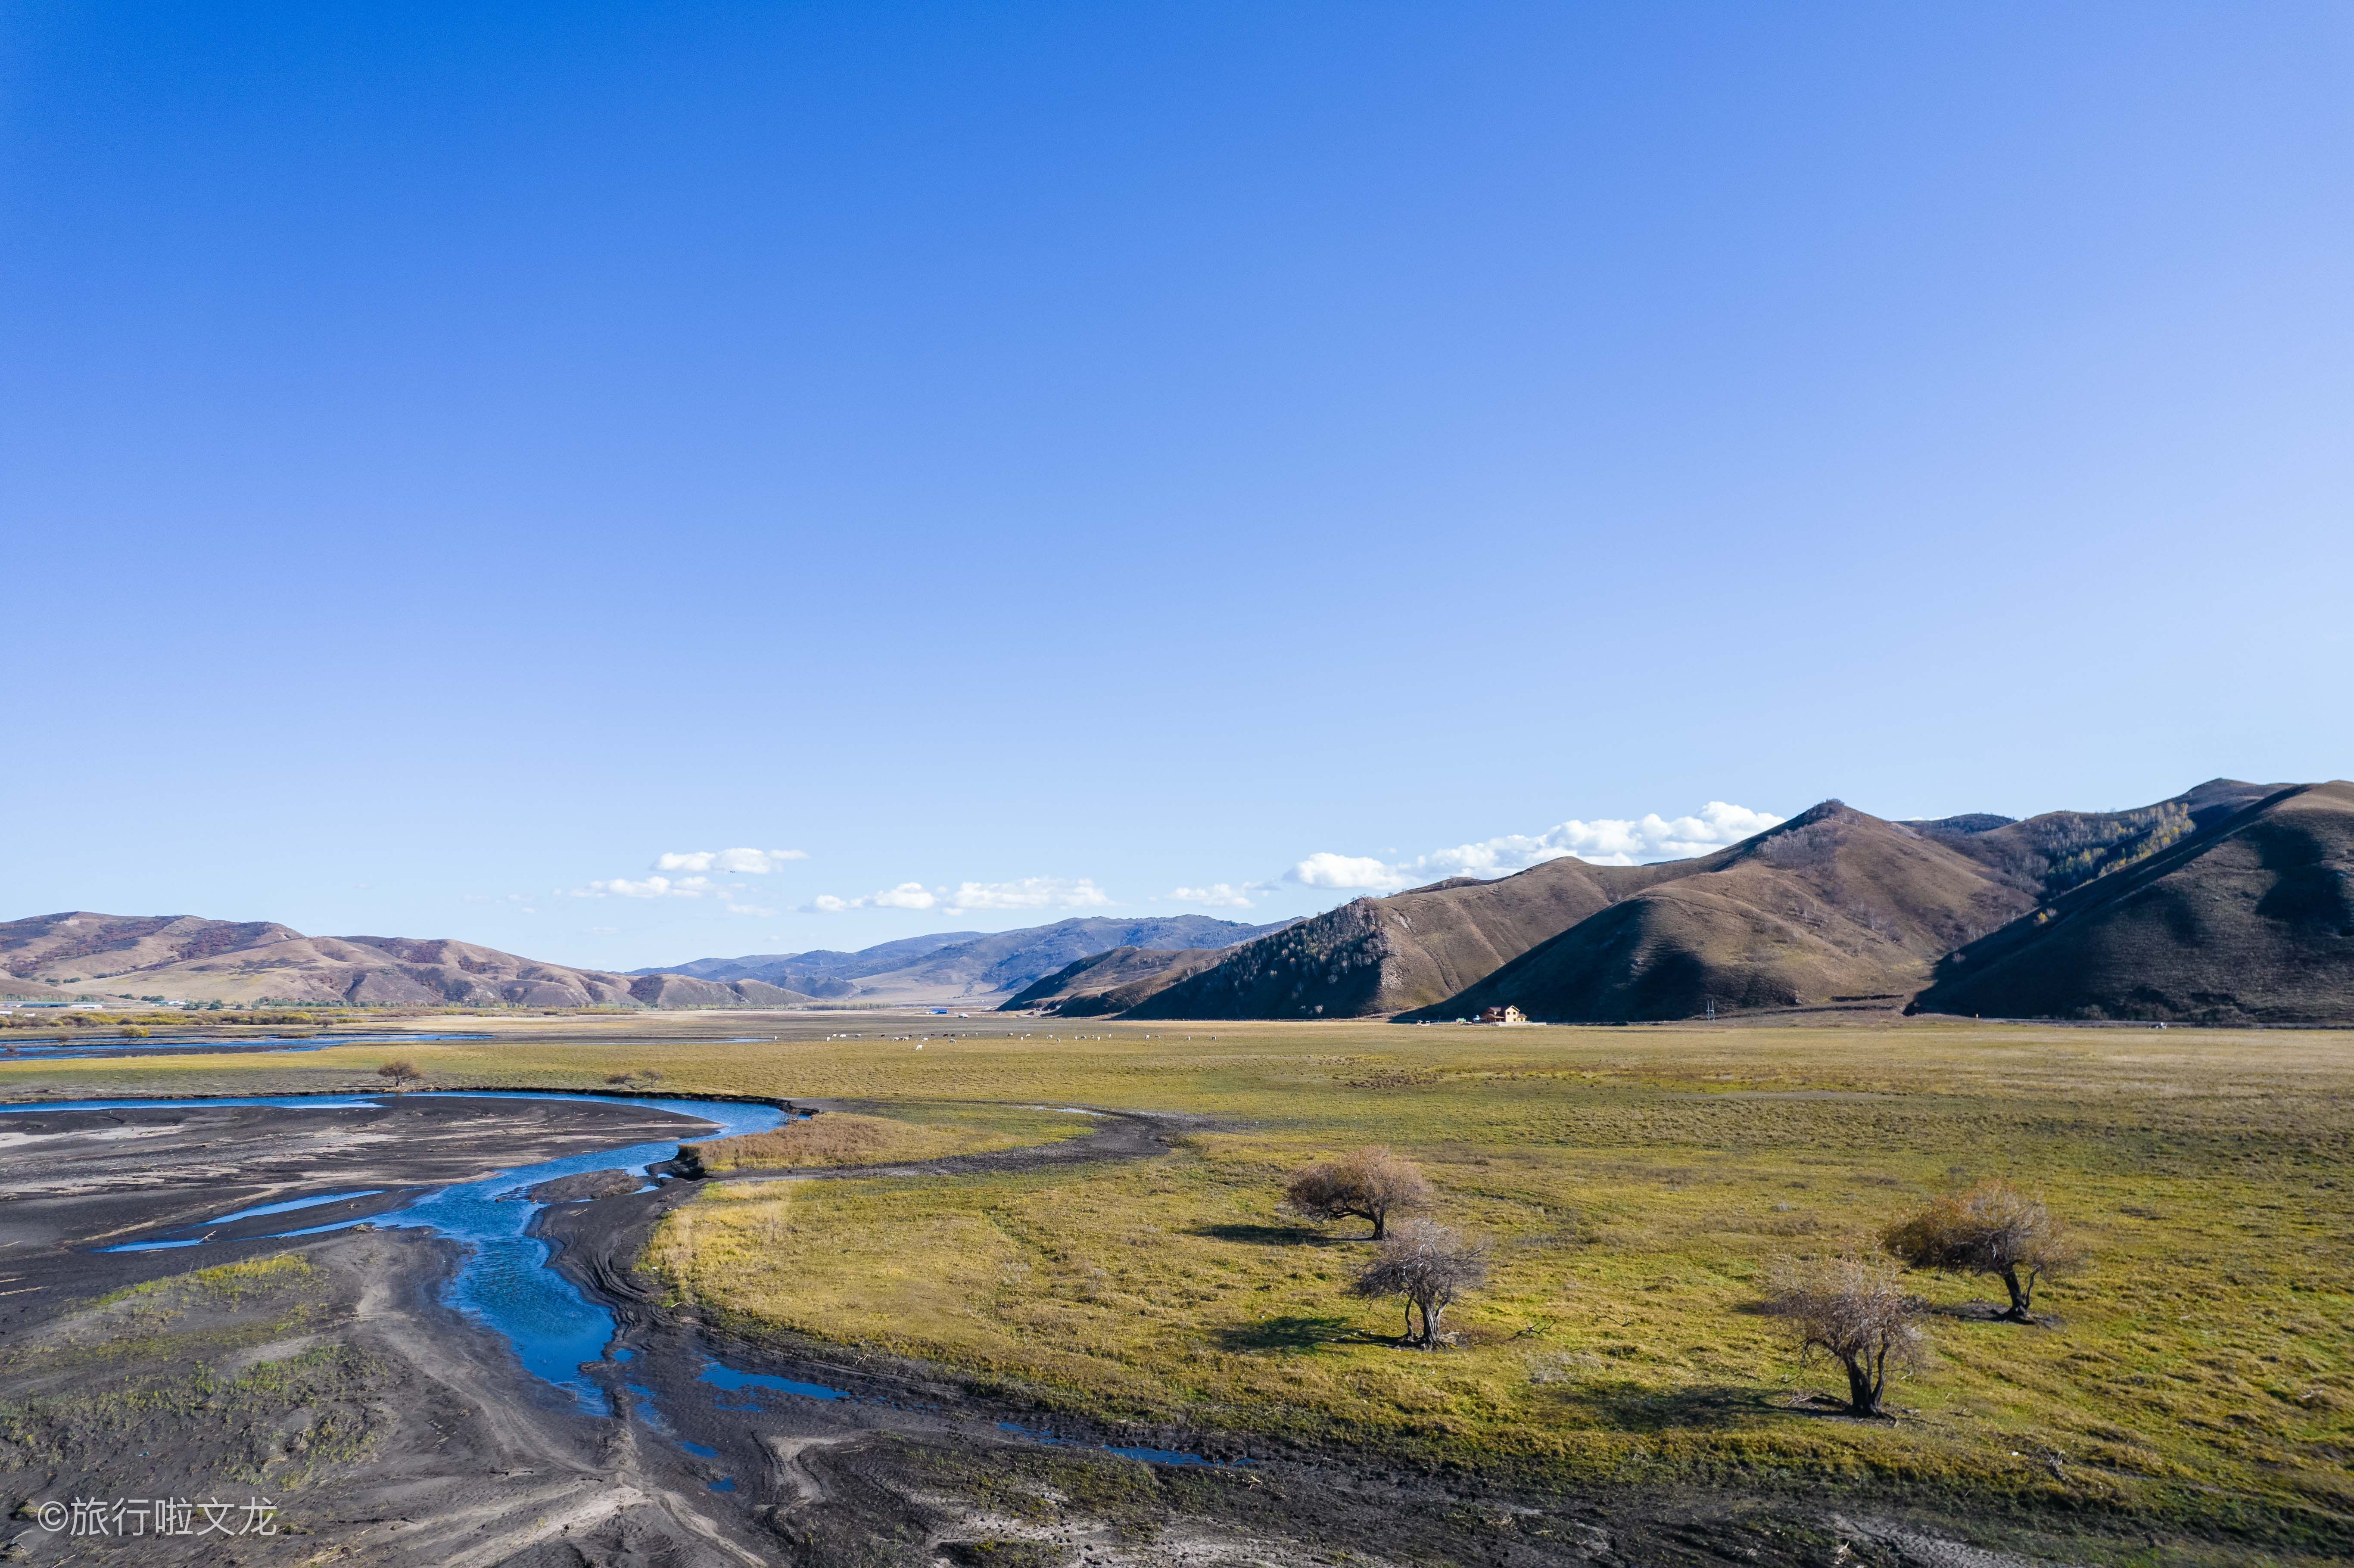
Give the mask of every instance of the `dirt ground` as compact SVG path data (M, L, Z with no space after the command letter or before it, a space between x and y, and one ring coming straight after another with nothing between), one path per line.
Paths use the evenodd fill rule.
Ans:
M265 1202L376 1187L380 1195L299 1211L305 1226L381 1213L449 1182L592 1149L703 1135L705 1125L619 1103L394 1098L366 1110L211 1107L0 1115L0 1491L13 1514L0 1532L8 1562L684 1567L716 1564L998 1564L1162 1568L1258 1563L1911 1564L1968 1568L2052 1559L1963 1544L1960 1528L1863 1495L1524 1496L1463 1474L1367 1467L1349 1454L1228 1444L1185 1463L1149 1463L1103 1447L1197 1450L1183 1432L1079 1429L917 1367L864 1361L828 1347L731 1343L673 1307L631 1266L654 1222L696 1183L629 1192L609 1179L550 1183L539 1225L566 1273L614 1310L620 1327L610 1360L588 1368L621 1414L599 1417L525 1372L502 1339L440 1303L459 1250L422 1231L354 1229L314 1238L263 1239L284 1213L213 1227L211 1245L134 1254L91 1251ZM46 1528L41 1507L80 1499L213 1499L233 1526L267 1499L272 1533L93 1536ZM1151 1157L1175 1125L1122 1117L1089 1139L949 1163ZM724 1368L802 1386L748 1385Z

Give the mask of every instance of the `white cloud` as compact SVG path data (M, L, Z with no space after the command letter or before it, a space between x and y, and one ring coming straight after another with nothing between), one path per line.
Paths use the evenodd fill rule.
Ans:
M918 883L909 882L875 894L846 899L833 895L821 895L801 907L803 913L835 913L868 907L883 907L921 910L934 907L939 901L939 896Z
M1407 885L1410 880L1396 868L1373 857L1353 857L1320 851L1303 859L1284 874L1284 880L1308 886L1338 889L1394 889Z
M1309 887L1385 891L1452 876L1497 877L1554 859L1573 856L1593 863L1628 865L1681 859L1708 853L1778 824L1782 817L1721 801L1712 801L1696 813L1670 820L1652 813L1637 820L1568 821L1532 835L1506 835L1437 851L1399 863L1321 852L1308 857L1285 874L1285 879Z
M922 910L938 907L948 913L1055 907L1097 907L1109 906L1114 900L1089 879L1029 878L1017 881L988 884L964 882L954 887L927 888L920 883L907 882L887 890L850 899L826 894L800 907L806 913L834 913L873 907Z
M608 895L636 898L701 897L715 891L709 878L702 876L693 876L673 881L660 874L639 880L618 878L592 881L585 889L574 891L573 896L600 897Z
M658 872L673 872L766 874L781 870L786 863L810 858L806 852L796 850L759 850L744 847L716 851L666 853L658 856L652 868Z
M1253 894L1267 891L1267 884L1248 883L1239 885L1219 883L1204 887L1178 887L1170 895L1175 901L1216 907L1249 908L1253 906Z
M984 884L964 882L946 902L951 912L1059 907L1107 907L1114 901L1088 878L1074 880L1034 877L1013 882Z

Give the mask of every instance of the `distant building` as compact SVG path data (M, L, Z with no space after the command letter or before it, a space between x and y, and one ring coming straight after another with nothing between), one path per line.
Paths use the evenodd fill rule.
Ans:
M1490 1007L1483 1010L1477 1022L1483 1024L1499 1025L1516 1025L1530 1022L1527 1018L1517 1006L1507 1005L1500 1007Z

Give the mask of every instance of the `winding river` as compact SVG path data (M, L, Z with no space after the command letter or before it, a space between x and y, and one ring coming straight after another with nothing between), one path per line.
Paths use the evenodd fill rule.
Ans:
M605 1391L579 1373L582 1364L603 1361L617 1327L613 1316L550 1266L551 1247L529 1231L542 1205L525 1197L526 1189L563 1177L599 1171L639 1171L674 1156L679 1139L631 1144L504 1170L475 1181L442 1187L389 1213L275 1233L279 1236L314 1235L368 1223L381 1228L427 1228L466 1245L465 1257L444 1294L448 1304L504 1337L530 1372L572 1394L583 1408L599 1414L612 1414ZM576 1101L670 1112L716 1126L712 1138L771 1130L789 1115L776 1107L730 1102L517 1091L447 1091L404 1097ZM301 1112L376 1107L385 1097L364 1095L186 1099L103 1099L0 1107L0 1113L170 1108L192 1106L268 1106ZM183 1229L198 1230L260 1213L286 1212L358 1194L340 1193L227 1213ZM205 1245L202 1236L133 1243L111 1250L149 1250Z

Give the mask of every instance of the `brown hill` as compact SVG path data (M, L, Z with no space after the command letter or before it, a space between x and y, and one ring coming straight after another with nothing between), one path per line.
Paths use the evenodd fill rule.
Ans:
M302 938L301 933L273 922L227 922L191 916L122 917L85 911L71 911L0 924L0 969L21 979L45 979L56 983L101 980L176 963Z
M1383 898L1363 898L1234 948L1223 961L1144 999L1129 1016L1157 1019L1359 1017L1427 1006L1447 998L1545 939L1653 882L1688 873L1694 861L1641 867L1599 866L1561 858L1494 881L1457 878Z
M758 980L717 981L670 973L629 977L629 990L631 997L642 1005L657 1009L741 1006L790 1007L809 1005L815 998Z
M2354 783L2285 787L2064 893L2033 914L1949 956L1916 1004L1925 1011L2009 1017L2073 1017L2245 1023L2342 1022L2354 1016Z
M1201 948L1170 951L1122 947L1077 960L1036 981L999 1006L1002 1012L1035 1010L1060 1016L1107 1016L1126 1012L1169 986L1225 959L1225 948Z
M2021 889L2045 900L2135 863L2289 787L2218 779L2154 805L2116 812L2053 811L2020 821L1988 816L1950 818L1939 821L1906 823L1988 867Z
M2025 911L2032 895L1935 837L1829 801L1724 851L1656 869L1673 872L1535 947L1422 1015L1469 1016L1488 1006L1516 1005L1534 1020L1595 1022L1690 1017L1713 1004L1721 1012L1851 1001L1897 1005L1925 983L1939 955Z
M309 937L280 924L217 921L185 916L126 917L80 911L0 923L0 969L24 981L128 996L161 995L173 1000L537 1007L620 1006L795 1005L809 999L758 981L716 983L666 976L634 977L544 963L477 945L444 939Z

